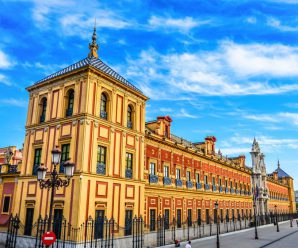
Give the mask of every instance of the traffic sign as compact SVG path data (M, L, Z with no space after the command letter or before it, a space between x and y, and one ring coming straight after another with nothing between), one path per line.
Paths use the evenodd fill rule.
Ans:
M42 241L44 245L49 246L53 244L56 240L56 236L54 232L47 232L43 234L42 237Z

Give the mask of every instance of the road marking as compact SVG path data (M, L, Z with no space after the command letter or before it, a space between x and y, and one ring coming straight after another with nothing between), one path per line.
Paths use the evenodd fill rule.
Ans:
M284 236L278 239L271 242L260 247L258 248L263 248L268 246L281 240L293 234L298 232L298 230L296 231L295 231Z

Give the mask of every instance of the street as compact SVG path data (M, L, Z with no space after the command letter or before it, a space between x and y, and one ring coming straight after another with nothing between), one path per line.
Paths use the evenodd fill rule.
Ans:
M235 247L246 248L281 248L290 248L297 247L298 237L298 228L295 222L292 228L288 220L284 222L279 224L280 233L276 231L276 227L272 224L264 226L258 228L258 235L259 239L255 241L255 229L253 228L249 229L226 234L220 235L220 248L231 248ZM209 248L216 248L216 236L212 236L198 240L193 240L191 244L192 248L202 248L200 247ZM180 247L185 247L185 243L184 241ZM175 247L172 245L168 245L167 247Z

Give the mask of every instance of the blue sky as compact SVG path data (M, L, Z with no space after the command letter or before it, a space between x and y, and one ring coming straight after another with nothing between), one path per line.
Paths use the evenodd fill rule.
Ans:
M203 140L206 135L213 135L217 137L217 147L225 154L231 156L247 154L247 165L251 165L249 153L253 139L257 138L266 156L267 172L273 172L279 158L282 168L296 179L296 188L298 188L298 159L297 155L298 141L298 0L232 1L188 1L150 0L102 1L4 1L0 1L0 101L1 131L0 146L15 145L21 146L23 141L28 97L25 87L54 72L86 57L94 23L96 16L100 58L134 84L150 97L147 107L147 120L151 120L160 115L170 115L173 119L172 132L194 142Z

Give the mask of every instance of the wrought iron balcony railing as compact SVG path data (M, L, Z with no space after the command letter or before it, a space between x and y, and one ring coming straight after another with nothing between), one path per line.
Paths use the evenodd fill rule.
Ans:
M100 113L100 117L103 119L107 120L107 112L105 111L101 111Z
M171 185L172 183L171 178L167 177L164 177L163 179L164 185Z
M205 191L206 190L210 190L210 185L208 184L204 184Z
M158 183L158 176L153 174L150 174L149 177L149 182L152 183Z
M125 176L126 178L130 178L131 179L133 175L132 169L126 169L125 172Z
M196 184L196 188L198 189L202 189L202 184L198 182Z
M186 181L186 184L187 188L191 189L192 187L193 189L193 182L189 181Z
M133 125L132 126L132 121L127 121L127 127L131 129L132 129Z
M40 123L46 122L45 121L45 115L41 115L40 118Z
M176 186L181 187L183 186L183 183L181 179L176 179Z
M72 116L73 112L73 108L68 108L66 111L66 117Z
M106 165L102 163L97 163L96 169L96 173L101 175L105 175L106 173Z

